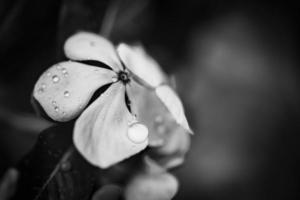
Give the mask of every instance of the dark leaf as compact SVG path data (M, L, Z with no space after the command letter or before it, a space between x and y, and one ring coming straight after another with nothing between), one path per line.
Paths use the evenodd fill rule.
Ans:
M121 200L123 196L122 195L122 190L119 186L115 185L108 185L104 186L100 189L95 192L92 198L92 200Z
M0 181L0 200L8 200L14 195L16 188L18 177L18 171L12 168L10 169L8 169L6 173L5 173Z
M89 164L75 149L72 142L72 137L73 123L68 123L53 127L52 127L41 133L39 138L33 150L21 161L17 167L20 173L20 177L17 190L14 199L33 199L38 200L42 199L69 200L80 200L89 199L91 196L95 186L95 180L97 169Z

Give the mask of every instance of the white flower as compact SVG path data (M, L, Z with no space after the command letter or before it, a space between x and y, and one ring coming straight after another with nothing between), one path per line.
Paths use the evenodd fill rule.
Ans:
M170 86L166 85L166 77L160 68L157 62L147 55L141 47L131 47L125 44L121 44L116 48L106 39L96 34L84 32L80 32L69 38L64 45L65 54L71 61L59 63L51 67L41 75L34 88L33 96L49 117L56 121L64 122L78 117L75 124L73 137L74 143L79 152L92 164L102 168L106 168L123 160L137 153L146 148L149 143L148 132L148 128L144 125L145 121L139 121L139 112L135 106L135 98L137 90L146 90L150 93L154 93L166 108L175 121L188 132L191 132L185 116L182 104L179 98ZM91 103L90 102L97 89L107 87L105 91ZM93 66L87 61L96 61L103 64L103 67Z

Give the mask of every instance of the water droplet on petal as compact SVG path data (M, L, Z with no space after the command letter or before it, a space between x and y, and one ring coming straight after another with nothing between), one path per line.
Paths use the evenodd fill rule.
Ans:
M70 95L69 91L65 91L64 93L64 97L69 97Z
M59 110L60 109L56 106L55 105L54 109L57 113Z
M113 77L112 80L112 82L117 82L118 80L118 78L117 77Z
M53 106L57 105L56 101L52 101L52 105L55 105Z
M52 76L52 80L54 83L58 83L60 79L59 78L57 75L53 75L55 76Z
M127 135L131 142L138 144L142 143L146 141L148 137L148 128L144 125L140 123L134 123L130 125L128 129Z
M64 68L62 68L62 72L64 76L67 76L68 74L67 70Z
M44 83L40 86L45 89L46 87L46 83L45 85Z
M56 67L59 71L62 67L60 65L57 65Z
M42 88L39 88L37 92L39 93L43 93L44 92L44 88L40 87Z

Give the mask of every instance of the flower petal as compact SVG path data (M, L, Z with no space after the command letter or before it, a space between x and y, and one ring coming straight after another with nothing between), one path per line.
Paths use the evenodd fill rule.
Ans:
M118 82L118 83L113 84L96 100L85 110L76 122L74 132L74 141L75 145L81 154L92 164L102 168L107 168L137 153L146 148L148 141L147 137L143 142L136 143L131 141L128 136L128 132L130 128L129 124L135 122L135 118L128 110L125 103L125 89L124 85Z
M146 53L143 48L139 46L131 47L127 45L122 43L117 47L117 51L122 61L125 65L136 77L138 82L146 84L148 86L152 87L156 87L165 82L166 78L163 72L160 68L158 63L152 58L148 55Z
M172 199L175 195L178 189L178 183L176 178L171 174L165 171L153 161L149 160L147 168L142 172L136 175L129 183L125 189L125 199L130 200L167 200Z
M76 60L80 61L85 60L94 60L99 61L109 66L115 71L119 71L122 66L116 53L115 48L111 42L97 34L86 32L80 32L67 39L64 46L65 55L72 60Z
M184 128L190 133L193 133L191 129L190 128L185 115L183 106L181 101L175 92L172 88L166 85L162 85L158 87L155 90L156 93L159 98L164 104L173 116L177 123L181 125Z
M151 149L149 153L152 159L153 159L161 166L167 169L173 168L178 166L182 164L184 162L185 156L188 151L190 148L190 135L181 127L176 129L175 128L174 132L170 133L167 135L163 146L156 148Z
M185 155L190 147L190 136L187 132L182 126L178 125L173 117L166 107L159 99L153 90L147 89L136 83L133 80L128 86L127 90L131 103L132 112L138 115L137 116L138 120L146 124L149 129L149 146L154 147L149 152L151 157L162 166L166 168L172 168L177 166L183 163Z
M81 113L81 112L88 103L95 91L102 86L112 82L112 78L116 75L114 71L103 68L95 67L75 62L68 61L70 62L62 62L50 67L47 71L42 74L35 85L33 95L36 100L37 100L49 117L56 121L67 121L74 118Z
M149 130L149 145L153 147L157 147L162 146L167 143L172 134L177 134L178 132L182 132L187 135L187 131L178 124L176 122L173 116L166 107L156 94L154 90L148 89L138 84L134 81L131 81L127 86L127 93L131 102L131 112L137 116L138 120L145 124Z
M146 124L149 130L149 146L159 146L163 145L164 141L164 135L167 130L166 126L168 126L170 122L173 128L174 123L172 123L173 120L171 115L166 108L158 98L153 90L149 90L135 82L131 81L127 86L127 93L129 97L131 104L130 103L131 108L131 112L136 115L139 121ZM159 121L155 119L160 118ZM175 126L177 125L175 122Z

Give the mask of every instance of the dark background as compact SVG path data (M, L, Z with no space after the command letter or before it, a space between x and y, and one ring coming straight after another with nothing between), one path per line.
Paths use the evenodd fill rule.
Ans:
M176 77L178 91L185 105L188 118L195 133L192 142L192 148L184 166L173 171L178 175L180 182L179 192L175 199L286 199L298 199L300 185L299 160L300 156L299 125L299 82L298 47L299 9L296 1L265 2L259 1L233 1L151 0L147 1L133 0L123 0L110 38L115 44L120 41L133 42L139 41L143 43L152 56L157 59L167 73ZM31 92L38 77L46 68L63 59L62 45L65 39L78 30L88 30L99 33L105 12L112 1L107 0L0 0L0 173L19 160L32 146L38 133L49 124L35 117L30 101Z

